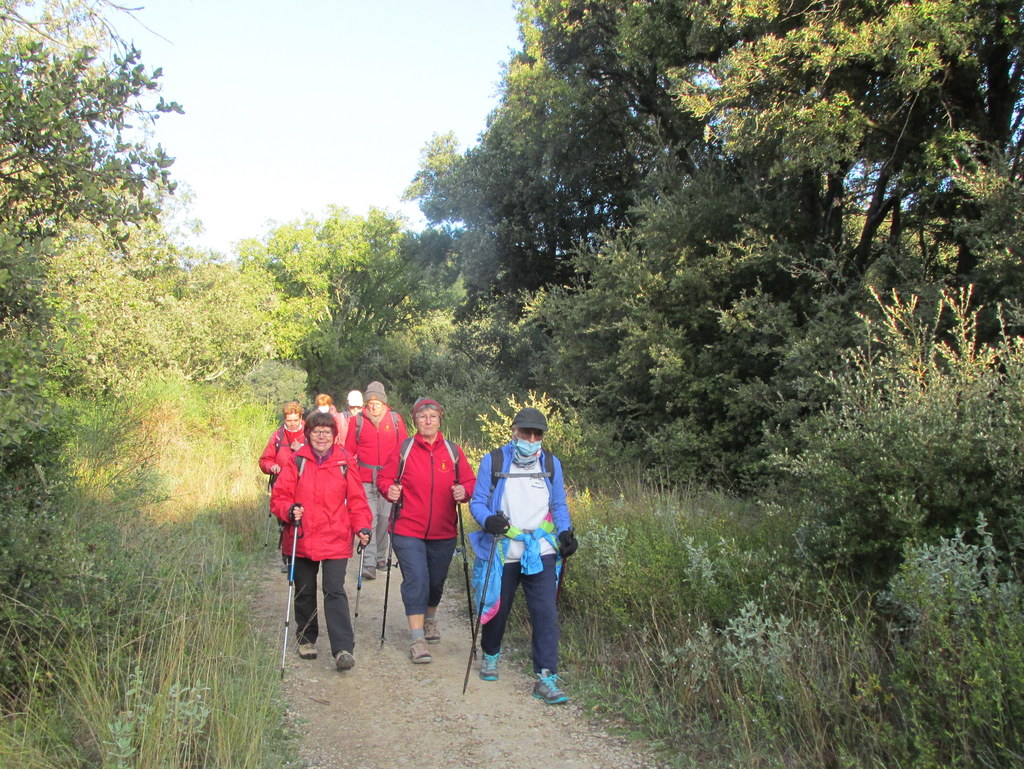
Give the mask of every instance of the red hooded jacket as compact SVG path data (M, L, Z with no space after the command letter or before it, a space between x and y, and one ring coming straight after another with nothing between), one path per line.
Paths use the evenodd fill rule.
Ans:
M348 453L340 447L332 444L331 451L323 462L318 464L309 445L304 445L282 469L271 494L271 512L286 524L282 539L282 552L291 554L294 535L293 526L289 521L289 509L296 503L303 507L303 514L296 544L296 555L314 560L350 558L353 553L353 543L356 532L363 528L372 529L373 521L362 484ZM300 478L297 458L305 459Z
M456 504L452 495L452 487L457 482L464 486L467 494L466 503L472 495L476 479L473 471L460 447L453 444L456 452L457 467L453 467L452 458L440 431L432 444L428 444L419 433L415 435L400 479L395 479L399 471L401 443L394 449L378 476L377 487L385 497L390 486L394 483L402 485L402 506L393 525L393 534L424 539L448 539L458 535Z

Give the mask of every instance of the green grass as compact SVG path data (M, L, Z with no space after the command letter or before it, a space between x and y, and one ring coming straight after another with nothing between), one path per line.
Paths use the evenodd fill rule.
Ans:
M767 506L702 490L646 487L640 472L624 468L613 490L574 490L570 503L581 549L567 564L560 605L563 620L562 671L570 695L626 732L654 742L679 767L826 767L830 769L1010 766L1021 762L1024 731L1024 591L1000 573L989 548L954 540L908 551L907 564L882 597L810 569L800 556L797 521L781 505ZM132 402L73 404L76 422L66 459L67 479L38 478L31 494L61 498L59 510L33 499L22 508L9 484L4 498L15 523L37 508L48 512L32 526L7 530L32 556L17 565L25 569L49 546L55 555L1 597L5 680L18 682L0 691L0 766L55 769L146 767L268 768L286 765L294 743L286 730L275 648L253 628L252 576L262 563L266 494L255 460L272 428L275 416L218 389L164 382L151 384ZM527 615L518 601L507 642L510 663L527 662ZM454 562L448 600L464 605L461 564Z
M272 416L214 389L165 383L152 385L133 403L77 404L78 421L73 448L75 486L63 501L90 558L48 601L21 606L14 596L4 596L5 611L27 627L42 629L34 643L21 645L21 690L9 693L5 717L0 723L0 765L26 767L220 767L238 769L283 766L290 749L274 651L253 627L251 574L262 534L263 486L254 462L273 426Z

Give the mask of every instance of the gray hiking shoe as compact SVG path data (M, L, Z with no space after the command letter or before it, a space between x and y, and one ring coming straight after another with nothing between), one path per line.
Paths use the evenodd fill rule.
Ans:
M367 580L376 580L376 569L373 565L363 566L361 571L362 579Z
M486 653L482 653L482 657L479 674L480 679L486 681L493 681L498 680L498 664L501 654L499 653L492 655Z
M315 645L311 643L300 643L298 647L298 656L303 659L316 659L317 655L317 651Z
M411 661L415 664L424 664L432 662L432 656L429 651L425 638L420 638L413 642L410 646L409 652Z
M547 704L559 704L567 702L568 696L559 687L559 677L554 673L547 669L543 669L538 675L538 679L534 686L533 692L533 696L544 701Z
M423 628L426 641L430 644L435 644L440 642L441 638L436 617L428 617L424 619L424 624Z
M342 671L346 671L354 667L355 662L354 657L351 652L342 650L337 653L334 658L337 670Z

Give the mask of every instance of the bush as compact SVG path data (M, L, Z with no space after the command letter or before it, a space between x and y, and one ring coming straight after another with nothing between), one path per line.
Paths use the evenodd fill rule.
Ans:
M515 414L524 407L537 408L547 419L549 427L542 444L561 460L567 483L583 488L592 485L602 488L622 490L636 480L637 474L625 470L633 465L628 456L618 453L613 440L601 425L585 421L576 409L561 404L545 393L530 391L522 402L514 395L508 396L503 407L491 406L491 412L478 415L485 446L477 460L487 451L507 443L511 436L511 424Z
M976 529L982 544L968 544L962 532L935 544L912 547L884 597L887 608L897 610L903 621L895 624L893 689L900 701L900 732L905 734L912 767L933 768L1020 765L1024 740L1024 590L1019 583L1000 580L996 549L982 519Z
M844 569L878 587L896 570L906 541L934 542L959 530L971 531L975 514L984 514L1003 555L1018 555L1024 546L1024 472L1018 459L1024 452L1024 340L1004 333L991 344L981 343L976 332L978 310L970 310L970 293L944 294L931 320L923 317L917 299L882 304L882 323L869 323L869 343L849 356L849 369L830 378L836 397L822 415L807 420L796 431L804 450L796 455L782 448L773 455L776 466L783 471L783 494L805 515L800 540L812 563Z

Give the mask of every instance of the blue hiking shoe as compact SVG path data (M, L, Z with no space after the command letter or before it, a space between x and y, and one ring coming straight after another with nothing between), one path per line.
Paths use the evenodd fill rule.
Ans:
M533 692L533 696L544 701L548 705L566 703L569 697L559 687L559 677L554 673L547 669L543 669L538 675L538 679L534 686Z
M498 680L498 664L501 654L499 653L492 655L483 653L479 674L480 679L486 681L493 681Z

